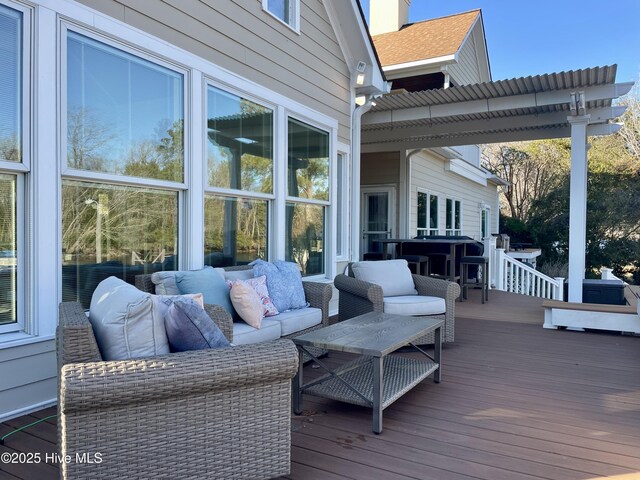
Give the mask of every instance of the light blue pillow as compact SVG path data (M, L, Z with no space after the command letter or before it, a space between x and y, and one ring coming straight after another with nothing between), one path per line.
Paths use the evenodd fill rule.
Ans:
M239 318L236 313L232 305L230 298L229 287L224 280L212 267L208 266L200 270L186 271L180 271L175 273L176 285L182 294L195 293L203 293L204 303L211 304L220 305L232 315L234 319Z
M164 318L169 345L172 352L178 352L216 348L230 347L230 343L216 324L198 304L192 300L174 300L170 306Z
M309 305L306 301L301 274L297 264L292 262L288 262L277 260L272 263L258 259L252 263L253 267L254 277L266 275L267 287L271 300L280 313L287 310L304 308Z

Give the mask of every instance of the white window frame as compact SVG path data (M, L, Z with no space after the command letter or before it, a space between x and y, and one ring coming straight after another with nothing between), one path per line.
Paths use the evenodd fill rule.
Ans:
M60 178L58 196L62 198L62 185L65 180L80 181L94 184L98 187L102 185L110 185L170 191L177 194L177 211L178 219L177 226L176 253L178 257L178 264L175 268L182 269L192 265L192 258L186 237L188 230L187 226L195 223L187 217L191 215L185 205L192 205L189 188L192 169L191 158L195 152L192 147L191 122L192 113L190 93L192 87L191 75L199 73L142 49L133 47L123 39L115 39L100 32L60 19L59 26L60 61L59 68L58 92L60 100L59 117L59 158ZM183 90L182 95L184 123L183 132L184 155L183 160L183 181L172 181L130 176L69 168L67 162L67 40L69 31L76 33L178 73L183 77ZM59 244L58 277L59 285L62 285L62 259L61 244ZM59 233L60 239L62 234L61 229Z
M33 85L31 81L31 76L33 57L34 14L32 9L24 5L7 0L0 0L0 4L8 8L22 13L22 80L21 84L22 92L22 104L20 109L21 119L21 142L22 162L0 161L0 173L15 176L16 182L16 273L17 277L16 288L16 322L0 326L0 343L32 335L36 333L34 324L28 314L29 310L27 306L29 282L28 270L27 266L30 262L27 247L28 242L26 225L29 217L27 213L28 203L28 175L31 169L32 145L32 137Z
M440 196L428 190L418 188L416 194L416 231L417 235L438 235L440 232L440 213L441 207ZM427 196L426 207L426 226L422 227L418 224L418 198L421 193ZM433 197L437 198L437 204L436 221L437 225L435 229L430 227L431 213L431 198Z
M264 11L277 20L288 27L296 33L300 35L300 0L289 0L289 17L290 21L288 22L284 19L280 17L269 9L269 0L262 0L262 7Z
M463 229L463 218L462 214L463 210L463 203L461 199L453 197L446 197L445 204L445 235L450 236L458 236L462 235ZM459 213L460 223L459 228L455 228L455 222L456 202L459 206ZM448 201L452 202L451 218L447 218L447 210L446 205ZM450 221L453 228L449 229L447 227L447 221Z
M333 227L334 223L331 210L334 198L333 187L333 178L335 174L335 165L337 161L336 138L336 129L332 128L291 112L286 112L284 120L284 162L280 180L283 184L282 187L286 193L283 204L282 226L284 227L284 212L288 203L293 203L307 205L318 205L324 207L324 242L323 246L324 258L323 273L304 277L305 279L324 278L333 278L333 273L335 261L335 250L333 240L335 233ZM320 130L327 134L329 143L328 148L329 161L328 182L329 191L328 200L322 200L299 197L289 195L286 178L288 170L288 124L290 119ZM285 235L282 235L282 252L285 253ZM281 232L287 232L284 228Z
M266 100L237 89L232 88L206 75L204 81L203 106L202 110L203 132L203 172L202 179L204 187L204 195L232 198L239 200L243 199L252 200L266 200L268 221L267 228L267 260L276 258L275 242L276 238L275 231L275 206L277 182L279 181L277 177L279 170L276 165L278 148L277 144L278 140L277 131L279 110L278 106ZM240 189L234 189L210 186L208 182L207 142L206 136L208 104L208 90L209 86L252 102L269 109L273 112L272 141L274 152L272 162L272 181L273 189L271 193L266 193ZM203 210L204 208L204 197L203 199Z

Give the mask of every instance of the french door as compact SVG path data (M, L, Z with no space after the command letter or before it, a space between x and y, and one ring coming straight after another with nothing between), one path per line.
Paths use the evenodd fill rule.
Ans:
M376 241L381 239L393 237L395 226L395 187L389 186L383 186L379 187L366 187L361 189L361 228L362 232L361 249L361 253L374 252L382 252L382 244Z

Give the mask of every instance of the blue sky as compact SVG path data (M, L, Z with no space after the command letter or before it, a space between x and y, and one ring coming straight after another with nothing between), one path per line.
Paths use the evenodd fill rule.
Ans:
M618 64L616 80L620 82L637 81L640 73L640 0L532 0L412 0L409 20L413 22L462 12L478 8L482 10L492 76L494 80L614 64ZM369 12L369 0L360 0L367 19Z

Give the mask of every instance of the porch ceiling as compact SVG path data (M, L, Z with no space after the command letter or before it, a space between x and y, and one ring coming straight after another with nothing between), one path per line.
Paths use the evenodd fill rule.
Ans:
M608 122L624 113L624 107L612 107L612 100L629 91L633 83L615 84L616 65L532 76L457 87L385 95L376 100L376 105L362 118L362 143L364 151L380 151L514 141L567 137L571 135L567 117L579 113L591 114L588 135L601 135L614 133L620 126ZM585 111L581 112L572 111L572 96L584 91Z

